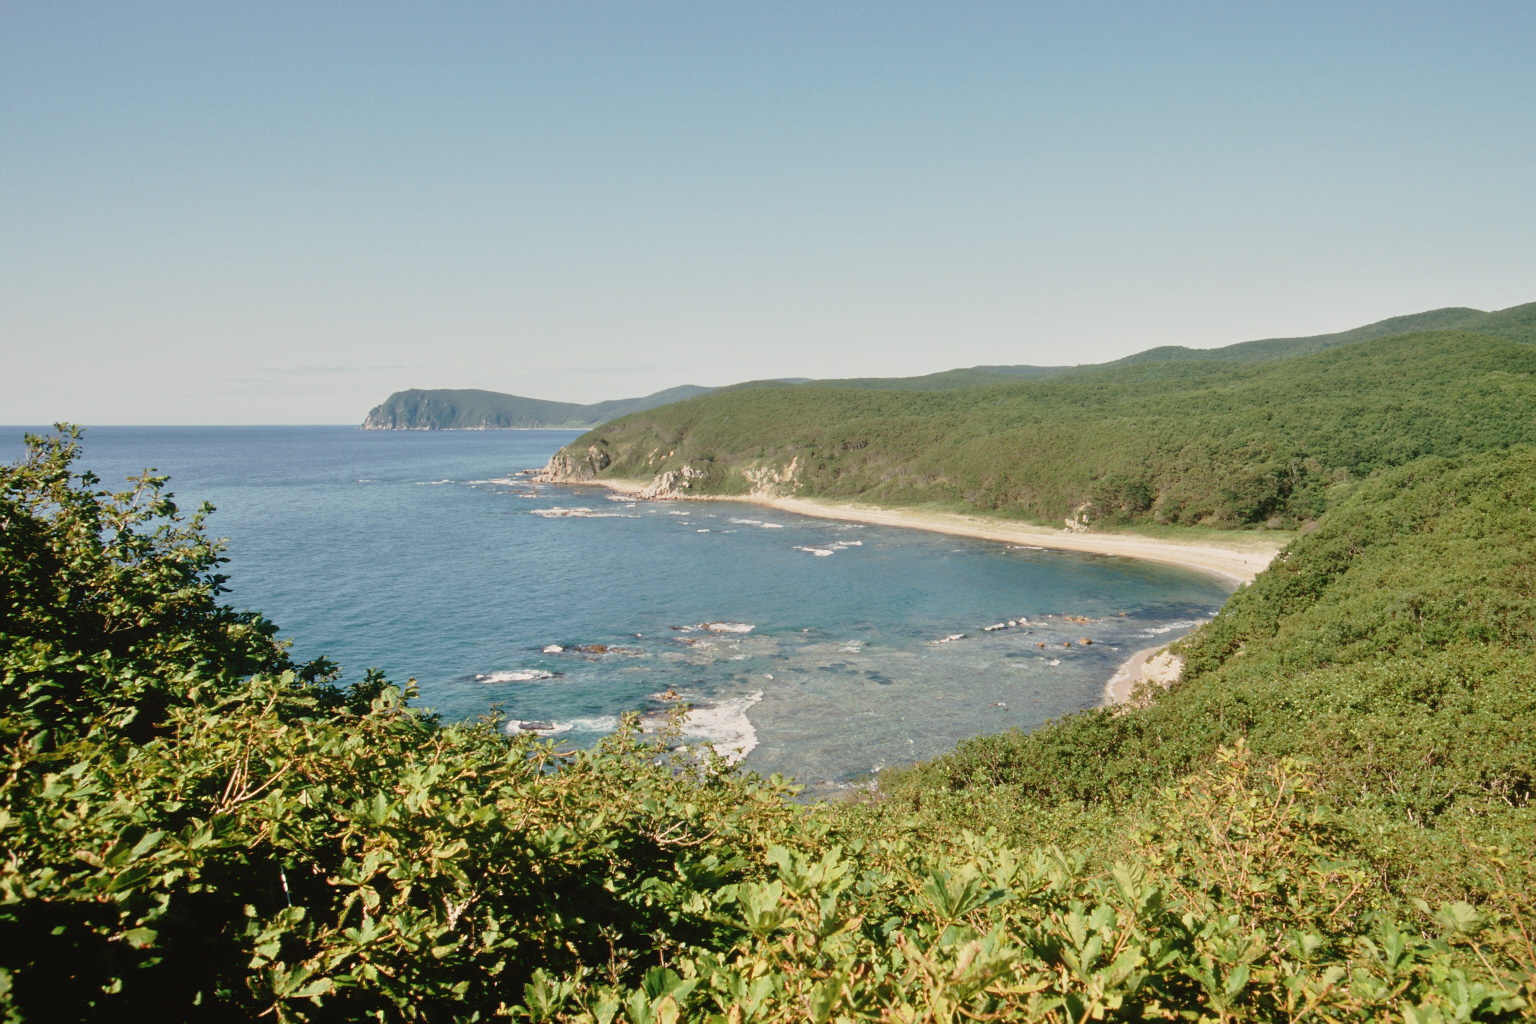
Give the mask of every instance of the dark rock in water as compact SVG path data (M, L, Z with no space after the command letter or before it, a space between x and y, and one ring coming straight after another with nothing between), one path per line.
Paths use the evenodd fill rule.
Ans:
M585 645L578 645L571 649L583 654L596 655L614 654L635 656L645 654L643 650L638 648L601 644L587 644Z
M521 731L531 731L535 732L552 730L555 723L547 721L524 721L519 723L518 729Z

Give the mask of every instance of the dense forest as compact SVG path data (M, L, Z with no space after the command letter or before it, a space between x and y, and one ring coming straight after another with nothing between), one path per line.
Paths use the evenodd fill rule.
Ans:
M589 432L564 449L552 465L557 477L664 478L675 491L697 494L778 494L977 511L1060 525L1066 517L1098 527L1145 524L1294 528L1309 524L1377 472L1429 455L1454 458L1536 442L1536 420L1529 414L1536 396L1536 323L1509 316L1511 338L1449 330L1382 337L1295 356L1265 360L1169 359L1133 363L1069 375L935 391L852 389L802 385L728 390L629 416Z
M1528 1015L1536 989L1536 879L1534 869L1536 452L1457 409L1423 406L1401 416L1450 453L1423 454L1404 441L1404 465L1364 474L1272 566L1184 644L1184 680L1129 710L1080 713L1031 734L981 737L896 777L865 802L804 807L786 783L680 757L628 726L592 752L503 734L495 720L446 725L412 708L412 691L373 674L345 682L327 661L293 665L273 623L221 605L220 551L152 476L115 495L76 470L78 435L30 438L28 456L0 472L0 843L0 1001L9 1020L107 1020L152 1011L169 1019L630 1022L1093 1020L1510 1021ZM1437 346L1451 346L1467 388L1445 380L1441 394L1496 410L1524 393L1516 349L1453 335L1362 349L1383 374L1404 372Z

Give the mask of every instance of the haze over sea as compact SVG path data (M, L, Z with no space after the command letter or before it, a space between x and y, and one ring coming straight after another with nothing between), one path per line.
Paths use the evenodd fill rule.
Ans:
M185 510L205 500L217 506L210 532L229 539L230 604L258 610L277 623L298 661L328 655L353 679L375 666L397 682L417 678L423 703L450 720L474 718L497 706L515 730L527 722L574 744L592 743L628 711L659 712L671 705L652 696L671 688L696 705L686 731L728 749L748 749L745 768L793 775L817 791L853 784L873 770L934 756L973 734L1024 727L1098 704L1114 669L1134 650L1174 638L1215 612L1230 590L1194 572L1125 559L1018 547L915 531L820 520L738 502L630 502L595 487L531 485L516 471L541 465L577 431L394 432L328 427L100 427L87 430L82 463L113 489L145 466L173 476L170 487ZM5 428L5 456L20 455L22 428ZM748 625L751 632L696 628L705 623ZM1022 619L1027 623L990 632L982 627Z

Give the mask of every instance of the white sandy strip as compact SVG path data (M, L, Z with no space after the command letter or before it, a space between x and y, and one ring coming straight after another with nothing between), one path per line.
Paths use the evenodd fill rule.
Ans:
M1101 706L1108 707L1126 702L1138 684L1146 679L1166 687L1177 680L1183 669L1183 660L1168 650L1169 644L1139 650L1123 663L1106 685Z
M1137 651L1121 665L1106 684L1102 706L1110 706L1124 702L1142 677L1145 664L1149 657L1164 649L1166 644Z
M803 498L778 498L763 502L777 508L807 515L910 528L1048 548L1131 557L1195 569L1237 584L1251 582L1272 560L1284 544L1276 540L1257 539L1242 546L1215 544L1208 541L1183 541L1123 534L1069 533L1036 526L1005 524L979 516L914 510L887 510L851 505L836 505Z
M715 500L747 501L809 516L918 529L1024 545L1135 558L1194 569L1236 585L1251 582L1272 560L1285 543L1279 539L1252 534L1241 534L1241 540L1230 544L1214 543L1208 539L1186 541L1129 534L1070 533L1045 527L1006 523L980 516L907 509L883 509L852 504L834 504L813 499L786 497L764 499L739 496L708 496ZM648 486L646 481L604 479L589 482L623 492L636 492Z

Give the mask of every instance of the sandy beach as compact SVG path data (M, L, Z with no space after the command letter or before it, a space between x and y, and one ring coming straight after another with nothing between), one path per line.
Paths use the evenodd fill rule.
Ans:
M1282 549L1286 540L1256 533L1234 534L1231 542L1214 542L1207 538L1188 541L1140 536L1127 533L1070 532L1025 524L1013 524L981 516L910 509L883 509L879 507L795 497L759 498L744 496L702 496L676 500L730 500L765 505L808 516L917 529L1022 545L1136 558L1192 569L1220 579L1235 586L1251 582ZM638 493L651 485L649 481L604 479L584 482L573 486L595 485L627 493Z

